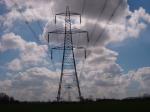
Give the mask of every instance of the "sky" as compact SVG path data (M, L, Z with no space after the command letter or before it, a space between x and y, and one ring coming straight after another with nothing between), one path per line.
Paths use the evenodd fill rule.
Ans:
M69 6L71 11L81 13L82 17L82 22L80 25L78 18L73 18L73 28L87 30L89 33L90 42L87 43L85 35L73 35L73 44L78 47L82 46L87 48L87 59L83 59L83 52L75 52L77 63L76 63L82 95L86 98L90 97L95 98L113 98L120 99L128 97L135 97L150 94L150 90L149 86L150 82L150 63L149 59L150 55L150 7L149 9L150 1L146 0L78 0L37 0L14 0L0 0L0 92L3 92L19 100L26 101L42 101L55 100L57 92L62 58L61 52L54 53L55 60L51 60L50 48L58 45L62 45L64 37L65 36L51 35L50 44L47 43L47 36L49 31L54 31L55 29L62 28L64 23L63 18L58 18L56 26L54 23L54 15L63 11L65 11L66 6Z
M139 68L144 67L148 67L150 66L150 62L148 61L150 56L150 38L147 36L150 35L150 28L149 23L147 27L147 28L143 30L139 36L143 38L133 39L128 39L123 42L123 44L115 45L110 45L109 47L114 50L118 52L119 52L119 54L117 62L118 63L122 66L126 73L127 72L130 70L137 70ZM150 9L149 7L150 1L146 0L137 0L139 1L133 0L129 0L128 3L130 6L130 10L135 11L133 10L137 10L139 7L143 7L146 11L148 13L150 13Z

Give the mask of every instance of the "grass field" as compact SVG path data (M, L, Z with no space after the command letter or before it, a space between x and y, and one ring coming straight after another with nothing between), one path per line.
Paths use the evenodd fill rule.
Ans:
M37 102L31 103L22 103L0 104L0 112L58 112L56 111L61 112L80 112L84 111L89 112L87 111L94 112L103 112L107 111L112 112L112 111L119 112L150 112L150 100L127 100L123 101L117 100L101 100L103 101L91 102L84 102L76 103L71 102L65 103L66 102L60 103L35 103Z

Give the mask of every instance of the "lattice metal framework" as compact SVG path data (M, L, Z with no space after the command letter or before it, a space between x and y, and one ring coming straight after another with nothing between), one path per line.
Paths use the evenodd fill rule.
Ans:
M65 17L65 23L64 30L59 29L53 30L55 31L48 32L48 42L50 42L50 34L57 34L64 35L64 41L63 46L57 46L52 48L51 51L51 59L53 59L53 50L63 50L63 56L61 68L61 73L58 90L57 97L57 101L62 101L66 100L69 101L74 100L76 99L81 100L82 98L79 81L77 73L76 63L75 58L74 49L80 49L84 49L85 57L86 59L86 48L82 47L76 47L76 48L73 46L73 42L72 35L74 34L81 33L85 33L87 36L87 40L89 43L88 33L87 31L83 31L79 29L72 29L72 25L71 18L73 16L79 16L80 18L80 24L81 22L81 15L77 13L74 13L70 12L69 7L66 7L66 12L64 13L60 13L55 15L55 24L57 21L57 16L61 16Z

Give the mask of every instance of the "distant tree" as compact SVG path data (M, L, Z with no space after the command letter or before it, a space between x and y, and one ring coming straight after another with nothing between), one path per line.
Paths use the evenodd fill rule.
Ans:
M15 102L14 98L12 97L10 97L4 93L0 93L0 103L4 103Z
M147 93L143 94L143 96L141 97L146 98L150 98L150 94L145 94Z

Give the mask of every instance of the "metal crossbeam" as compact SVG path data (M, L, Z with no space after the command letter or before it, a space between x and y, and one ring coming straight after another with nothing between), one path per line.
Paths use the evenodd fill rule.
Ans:
M52 48L51 49L51 59L53 59L53 50L63 50L63 57L62 61L61 72L59 84L57 96L57 101L67 100L65 96L65 93L68 93L68 100L69 102L72 96L70 96L76 93L77 96L73 96L76 98L79 98L80 101L82 98L79 81L77 73L76 64L74 53L74 49L83 49L85 54L85 59L86 57L86 48L82 47L74 47L73 42L73 34L78 34L83 33L87 35L87 42L89 42L88 32L83 30L80 30L76 28L72 29L71 17L74 16L79 16L80 18L80 23L81 21L81 15L78 13L74 13L70 12L69 7L66 7L66 12L64 13L59 13L55 15L55 24L57 21L57 16L64 16L65 18L65 25L64 29L57 29L53 31L48 32L48 41L50 44L50 34L57 34L64 35L64 39L63 46L56 46Z

